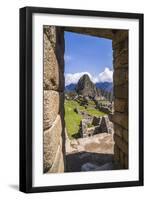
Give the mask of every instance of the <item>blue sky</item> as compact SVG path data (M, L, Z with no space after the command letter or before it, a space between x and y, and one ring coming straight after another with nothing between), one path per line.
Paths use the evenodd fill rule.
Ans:
M65 32L65 56L64 54L65 62L65 79L66 85L71 83L73 82L74 83L85 73L89 74L90 78L95 82L102 82L107 81L112 82L112 73L113 68L112 61L112 41L108 39L100 38L86 35L69 32Z

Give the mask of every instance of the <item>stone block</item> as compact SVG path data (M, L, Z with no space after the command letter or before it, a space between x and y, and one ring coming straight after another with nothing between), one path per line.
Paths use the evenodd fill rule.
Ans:
M56 27L54 26L44 25L43 27L44 33L47 37L51 44L54 51L55 51L56 45Z
M113 49L115 46L116 45L119 43L120 43L125 40L128 39L128 30L118 30L120 31L116 31L116 32L113 36Z
M120 151L121 151L126 155L128 155L128 144L127 143L123 141L123 139L118 136L119 135L114 134L114 138L115 144L116 145L119 147Z
M46 173L51 168L55 158L58 148L58 147L60 143L62 131L62 127L60 115L58 115L51 128L45 131L44 130L43 145L43 150L44 156L43 154L44 166L44 173Z
M124 112L128 113L128 99L115 99L114 102L114 110L118 112Z
M128 84L124 84L124 85L114 85L114 94L115 98L122 98L125 99L123 98L127 99L128 97ZM114 79L114 84L115 84L115 80Z
M58 145L58 150L57 150L55 158L52 166L49 171L49 173L59 173L64 172L64 161L62 149L62 143L60 143L59 147Z
M52 90L51 90L44 90L44 113L43 111L44 117L44 130L51 127L59 112L60 99L60 95L62 94L58 94L60 93Z
M113 58L117 58L116 57L121 55L122 54L126 52L124 51L128 51L128 39L126 39L118 43L114 46L113 47Z
M128 81L128 69L123 68L119 68L119 69L114 70L113 77L115 85L119 85L126 84Z
M128 169L129 168L128 163L128 156L126 154L124 158L124 163L125 169Z
M123 140L128 143L128 130L124 129L123 130Z
M114 159L118 161L119 161L120 157L120 151L116 143L114 146Z
M128 115L121 113L117 112L116 111L112 117L112 121L116 124L117 124L126 129L128 129Z
M123 151L120 151L120 163L122 168L124 168L124 156L125 158Z
M115 134L122 138L123 134L123 128L120 126L116 124L114 124L114 134Z
M62 71L61 72L60 67L58 63L57 58L51 43L45 33L44 36L44 81L43 83L44 89L49 90L56 90L63 91L64 89L64 75Z
M121 54L115 58L114 57L113 64L114 68L116 69L120 68L124 68L125 65L125 68L128 68L128 51L125 51L125 52Z

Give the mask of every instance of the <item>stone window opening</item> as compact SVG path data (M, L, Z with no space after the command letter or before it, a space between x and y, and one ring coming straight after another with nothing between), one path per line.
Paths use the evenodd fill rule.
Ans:
M46 26L44 30L44 97L44 111L45 109L44 118L44 173L49 172L65 172L69 170L67 164L67 158L65 150L65 146L66 136L65 132L64 111L64 54L65 45L64 38L64 31L68 31L77 33L88 34L88 35L112 39L113 53L113 67L114 73L113 77L114 89L114 113L111 117L111 119L114 124L114 139L115 143L114 148L114 159L118 162L122 169L126 169L129 167L128 164L128 30L96 29L98 28L60 27ZM87 162L87 165L83 165L82 171L85 171L92 166ZM49 108L53 110L52 114L48 112ZM75 146L74 141L70 146ZM54 107L53 105L56 101L56 106ZM78 154L74 156L84 156ZM69 161L72 162L69 155ZM51 81L52 78L55 81ZM106 169L109 166L105 166ZM50 102L48 101L50 98Z

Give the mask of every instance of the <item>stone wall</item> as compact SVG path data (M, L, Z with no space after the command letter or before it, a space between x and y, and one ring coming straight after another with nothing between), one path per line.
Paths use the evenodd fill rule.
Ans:
M82 119L80 125L80 134L82 138L85 137L93 136L93 135L101 133L112 133L112 130L109 129L113 129L111 127L112 122L110 122L108 116L106 115L107 116L99 117L91 117L86 119Z
M114 123L114 142L115 140L114 153L115 159L119 162L122 168L126 168L126 170L129 166L128 165L128 31L122 30L124 31L119 30L121 31L116 31L113 37L113 59L114 73L113 77L114 81L114 115L112 116L112 120Z
M50 26L43 26L44 48L44 78L43 82L44 96L44 108L43 117L44 119L43 124L44 131L43 142L43 158L44 164L43 169L44 173L51 172L64 172L65 160L65 139L64 126L65 128L64 121L64 33L62 29L58 27Z

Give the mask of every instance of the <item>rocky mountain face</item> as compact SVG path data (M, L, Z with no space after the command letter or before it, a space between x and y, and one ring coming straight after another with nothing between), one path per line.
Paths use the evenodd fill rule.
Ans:
M111 82L99 82L94 84L90 79L88 75L86 74L79 79L79 80L77 84L74 84L72 83L66 86L65 87L65 92L69 93L72 92L76 92L81 95L86 96L93 97L91 98L98 97L103 97L111 101L113 100L113 83Z
M100 96L100 92L99 91L96 87L94 83L92 82L87 74L84 74L79 80L76 87L76 91L79 95L86 96L93 98L97 96Z

